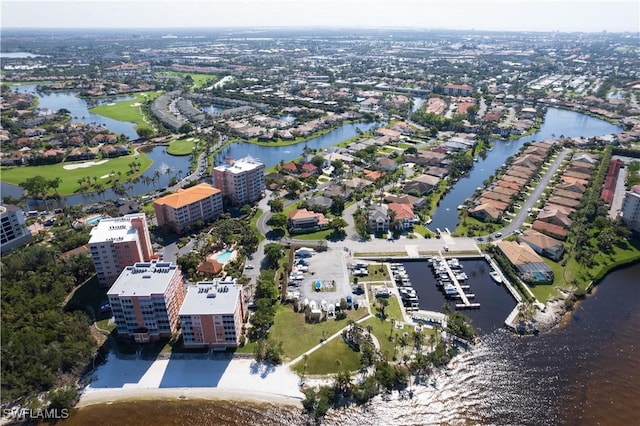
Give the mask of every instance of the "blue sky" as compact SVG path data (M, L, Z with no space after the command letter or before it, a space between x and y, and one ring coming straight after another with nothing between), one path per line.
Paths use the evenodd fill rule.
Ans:
M153 28L276 27L322 27L407 28L481 30L582 31L640 32L640 1L636 0L489 0L245 0L128 0L91 0L71 1L49 0L2 0L0 4L2 28Z

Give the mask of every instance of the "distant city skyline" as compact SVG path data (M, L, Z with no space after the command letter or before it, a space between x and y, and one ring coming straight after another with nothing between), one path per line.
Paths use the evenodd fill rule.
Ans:
M636 0L593 1L589 0L475 0L276 0L190 0L180 1L120 0L71 1L49 0L3 0L0 4L2 29L33 28L101 28L129 28L133 29L156 28L176 29L180 28L279 27L307 28L312 27L341 28L400 28L464 30L594 32L640 32L640 3Z

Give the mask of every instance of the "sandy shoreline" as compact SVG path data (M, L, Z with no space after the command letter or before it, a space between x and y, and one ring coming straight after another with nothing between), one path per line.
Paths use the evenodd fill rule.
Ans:
M79 408L100 404L111 404L121 402L127 402L157 400L171 401L175 400L186 401L209 400L242 401L258 403L267 403L277 405L287 405L302 408L301 399L291 396L243 390L225 390L217 388L169 388L165 389L155 388L142 389L138 388L132 389L121 388L117 389L88 389L83 393L79 402L74 408Z
M199 399L236 400L289 405L300 407L304 396L299 387L300 378L287 367L267 364L259 364L251 359L186 359L174 358L150 360L138 359L124 359L110 354L106 363L98 367L89 377L90 382L83 390L76 408L99 404L106 404L125 401L164 399L169 400Z

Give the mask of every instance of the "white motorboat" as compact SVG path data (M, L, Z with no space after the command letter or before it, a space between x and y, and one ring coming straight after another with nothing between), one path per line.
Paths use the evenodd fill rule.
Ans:
M491 278L497 283L502 283L502 278L498 272L494 271L493 270L490 274Z

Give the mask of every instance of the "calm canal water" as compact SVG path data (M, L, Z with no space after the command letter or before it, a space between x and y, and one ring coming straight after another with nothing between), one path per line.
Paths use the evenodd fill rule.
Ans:
M416 388L413 399L377 399L365 408L349 408L331 413L322 424L329 425L534 425L637 425L637 415L640 409L640 359L638 355L640 336L640 289L637 278L640 274L640 264L610 273L584 301L577 306L572 316L566 318L563 326L543 335L531 337L517 337L499 328L482 335L482 341L473 351L456 359L449 368ZM248 403L183 401L177 402L150 401L118 403L88 407L75 411L63 425L103 424L154 425L158 424L189 425L255 425L305 424L299 411L288 407L275 407ZM417 263L407 263L409 274L412 266L419 267Z
M446 228L453 231L459 223L457 207L464 203L465 199L470 198L477 187L482 187L485 180L494 173L496 169L503 165L507 158L516 154L523 144L527 142L558 138L561 134L567 137L591 137L619 133L622 129L605 121L572 111L553 108L549 108L539 131L534 134L510 141L494 140L492 151L488 152L485 158L480 158L468 175L457 182L446 196L440 200L439 205L433 215L429 229L435 231L437 227L442 230Z
M282 161L288 161L302 155L305 147L315 150L325 149L356 135L358 130L366 131L384 124L379 122L370 123L352 123L343 125L326 134L295 145L270 147L241 142L234 142L217 154L214 160L216 165L223 164L227 157L238 158L250 156L264 162L267 168L274 166ZM86 100L78 97L72 92L37 93L37 85L14 85L16 91L31 93L39 97L39 107L57 110L64 108L70 110L74 121L103 124L113 132L125 134L132 139L136 139L137 135L133 129L133 124L110 119L89 112L90 106ZM161 173L152 185L141 180L126 193L130 196L142 195L166 187L173 176L183 177L189 174L190 165L189 156L172 156L166 153L165 147L156 147L147 155L154 161L152 167L144 173L143 177L154 177L157 170ZM81 194L65 197L66 205L89 204L100 201L120 198L111 189L102 194ZM0 186L3 195L20 198L24 192L19 187L2 182ZM115 102L133 98L109 98L108 102ZM291 121L294 117L286 116L280 118L284 121Z
M132 140L138 139L138 135L134 129L135 124L116 120L92 113L89 109L102 103L107 102L116 102L135 99L131 97L117 97L113 98L96 100L91 100L90 103L85 99L78 97L76 92L51 92L41 93L37 92L37 85L13 85L14 91L30 93L38 97L38 107L42 109L50 109L54 110L67 109L71 112L72 121L77 122L103 124L112 131L117 134L124 134Z
M516 305L516 301L504 286L496 284L490 276L491 268L487 261L478 259L466 260L461 259L462 271L470 277L465 284L471 287L464 292L476 295L471 301L481 305L479 309L470 309L461 311L471 319L474 326L483 334L491 332L501 327L509 314ZM420 309L432 311L441 312L445 303L449 305L451 311L455 311L455 304L461 300L451 299L446 299L436 284L436 279L429 264L423 260L403 263L412 285L419 299Z
M369 123L352 123L343 125L328 133L298 144L286 146L264 146L241 142L235 142L231 144L217 155L215 160L216 164L222 164L227 157L236 158L241 158L246 156L250 156L264 163L267 168L273 167L282 161L286 162L302 155L305 147L315 150L321 150L339 143L356 135L358 129L365 131L382 126L385 123L374 122Z

